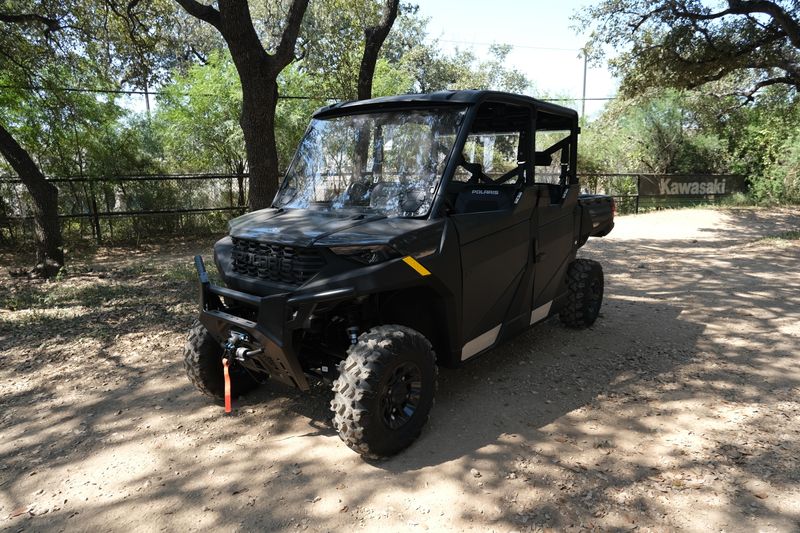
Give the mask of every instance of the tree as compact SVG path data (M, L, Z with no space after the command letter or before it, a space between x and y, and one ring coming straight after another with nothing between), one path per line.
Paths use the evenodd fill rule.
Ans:
M380 50L390 31L397 16L399 4L399 0L387 0L383 8L380 21L375 25L367 26L364 31L364 48L358 76L358 99L368 99L372 97L373 78Z
M622 92L627 95L635 95L650 87L696 88L723 79L734 79L737 95L750 102L762 88L780 84L791 86L796 91L800 86L800 3L796 0L728 0L725 8L713 8L700 0L659 0L653 3L636 0L605 0L576 17L583 25L595 27L591 48L601 54L604 45L627 50L610 62L614 71L623 78Z
M75 117L66 111L72 96L59 88L69 84L102 87L122 78L133 80L150 59L144 49L154 42L147 32L138 33L143 21L150 19L163 8L161 2L130 2L75 0L56 2L44 0L23 0L12 3L4 2L0 8L0 81L5 86L4 93L25 94L24 105L31 108L48 109L55 122L44 126L53 131ZM36 261L35 273L52 277L65 264L58 215L58 191L46 178L39 161L32 156L30 143L23 144L18 138L19 121L4 106L0 111L0 153L19 176L33 200ZM2 104L6 104L11 100L5 97Z
M278 77L282 70L294 60L298 34L309 0L292 0L279 33L278 43L271 54L266 50L254 26L248 2L241 0L218 0L218 9L194 0L176 0L189 14L215 27L225 40L238 73L242 89L242 102L240 122L244 137L250 171L249 190L249 205L252 210L268 207L276 191L279 169L275 132L275 118L279 92Z
M58 190L53 184L48 182L36 163L23 146L13 137L13 124L0 123L0 152L19 177L33 199L36 265L35 272L45 276L53 276L64 264L63 246L58 217ZM32 59L42 61L51 51L49 43L62 26L58 19L41 11L29 9L10 12L4 5L0 15L0 79L7 83L26 83L30 78L32 69L26 63Z
M410 12L409 6L400 6L397 0L323 0L312 3L300 33L302 41L302 60L298 62L300 71L314 79L312 94L316 97L341 100L372 98L374 80L380 62L389 60L394 67L398 67L397 57L399 50L394 50L387 59L384 42L395 43L389 34L394 35L395 20L403 20L405 12Z
M495 44L489 48L489 59L479 60L471 50L456 50L453 55L445 55L439 50L436 41L431 44L419 43L401 57L401 63L411 74L415 81L415 89L421 92L428 92L452 89L489 89L521 93L531 88L531 83L524 74L515 69L506 67L506 60L512 46Z
M237 73L229 55L223 51L212 51L205 59L205 64L194 64L183 73L175 73L173 81L161 88L158 109L153 120L154 127L170 159L171 166L183 172L217 171L240 175L247 171L247 158L242 131L236 118L241 110L242 92Z
M14 138L4 126L0 123L0 152L18 175L33 199L34 214L36 265L34 270L37 274L47 277L55 275L64 265L64 257L63 246L58 217L58 189L48 181L28 153Z
M710 105L711 97L698 94L687 94L672 90L665 90L635 99L612 101L603 114L585 127L581 140L581 156L579 160L579 172L588 174L641 172L662 174L667 173L707 173L728 171L729 159L726 142L717 135L712 124L704 123L706 118L697 112Z

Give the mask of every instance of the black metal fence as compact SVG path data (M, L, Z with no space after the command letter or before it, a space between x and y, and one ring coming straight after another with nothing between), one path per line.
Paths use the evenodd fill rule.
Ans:
M60 217L65 240L90 238L98 242L129 241L156 234L170 234L175 235L222 231L227 220L246 210L248 175L208 174L180 174L101 177L62 177L49 180L59 188ZM735 175L667 175L636 173L590 174L580 176L582 192L606 194L615 197L619 213L635 213L649 209L717 202L734 193L746 191L744 177ZM0 243L12 244L27 241L33 232L31 198L18 178L0 178Z
M85 239L90 237L96 241L139 240L150 234L181 234L223 230L226 220L246 210L248 175L208 174L180 174L176 175L145 175L102 177L62 177L49 179L59 190L59 214L65 239ZM32 231L32 204L29 194L18 178L0 178L0 242L13 243L27 239Z

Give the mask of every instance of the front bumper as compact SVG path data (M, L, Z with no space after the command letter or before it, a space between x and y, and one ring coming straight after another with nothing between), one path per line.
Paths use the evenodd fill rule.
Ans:
M210 284L201 255L194 258L200 284L200 321L213 337L223 344L232 331L246 333L261 350L259 354L251 356L255 360L241 363L254 370L265 370L273 379L305 391L310 388L308 379L293 346L293 333L306 323L316 304L321 302L344 299L352 295L355 290L347 288L292 296L290 292L264 296L257 296ZM223 304L223 299L250 309L249 319L233 314L233 309Z

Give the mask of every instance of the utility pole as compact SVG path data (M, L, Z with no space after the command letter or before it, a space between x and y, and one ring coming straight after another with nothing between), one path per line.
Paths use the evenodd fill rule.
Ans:
M582 104L581 119L585 120L586 95L587 79L588 53L588 45L582 49L582 53L584 61L583 68L583 79L582 100Z

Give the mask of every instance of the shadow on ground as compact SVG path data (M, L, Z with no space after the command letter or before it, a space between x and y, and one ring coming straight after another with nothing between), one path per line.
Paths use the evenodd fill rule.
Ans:
M717 227L697 229L720 239L607 239L588 246L585 254L603 261L606 271L606 299L601 317L593 328L574 332L552 319L460 370L443 370L432 420L419 441L406 452L385 462L364 463L339 441L328 420L329 391L318 387L306 396L274 384L237 401L237 416L227 417L188 386L180 365L180 345L194 309L192 284L155 273L93 281L49 302L59 310L6 312L0 325L2 396L0 403L0 517L12 516L0 525L9 529L284 529L334 530L349 527L500 529L687 527L700 515L707 528L789 530L800 527L797 410L798 375L797 324L800 320L796 243L765 247L758 237L791 231L798 218L790 213L773 219L756 211L720 215ZM102 309L82 307L99 289Z

